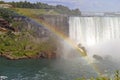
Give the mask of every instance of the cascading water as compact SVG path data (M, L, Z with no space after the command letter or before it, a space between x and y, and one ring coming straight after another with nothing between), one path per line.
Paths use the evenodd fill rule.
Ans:
M97 68L98 71L103 74L107 73L108 75L109 73L111 74L116 70L120 70L120 64L119 66L120 58L120 26L120 17L118 16L104 16L100 17L98 16L95 16L91 17L70 17L69 20L69 36L72 41L73 39L73 43L74 41L76 45L80 44L85 47L88 56L87 57L92 63L89 64L94 64Z
M81 43L84 46L90 46L106 42L106 41L115 40L119 39L120 37L120 17L70 17L69 20L69 37L77 44Z
M118 16L114 17L116 16L104 16L100 17L99 16L95 16L91 17L70 17L69 20L69 34L70 40L71 38L76 45L80 44L86 48L88 57L93 57L91 58L92 60L94 55L98 55L103 57L110 56L115 59L117 59L117 61L120 61L119 59L120 57L119 53L120 51L119 46L120 48L120 17Z

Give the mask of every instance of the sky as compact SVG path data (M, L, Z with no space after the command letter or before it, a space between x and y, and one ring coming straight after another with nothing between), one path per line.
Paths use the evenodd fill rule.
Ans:
M72 9L78 8L81 10L79 11L86 12L120 12L120 0L27 0L25 1L35 2L42 2L47 3L53 5L55 5L60 4L68 7ZM5 1L23 1L25 0L2 0Z

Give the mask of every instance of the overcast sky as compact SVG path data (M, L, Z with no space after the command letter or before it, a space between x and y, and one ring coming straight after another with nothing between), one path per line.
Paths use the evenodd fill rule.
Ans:
M107 11L112 12L120 12L120 0L27 0L25 1L35 2L42 2L54 5L59 4L61 4L67 6L72 9L72 8L75 9L73 8L78 8L81 10L79 11L90 12L109 12ZM2 0L5 1L23 1L25 0Z

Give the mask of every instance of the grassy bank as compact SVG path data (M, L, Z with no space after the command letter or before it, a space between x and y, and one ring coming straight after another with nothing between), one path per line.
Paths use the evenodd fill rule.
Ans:
M53 44L52 43L50 39L46 41L40 42L39 43L35 41L34 40L32 36L27 33L23 33L17 34L17 35L11 32L6 32L8 33L2 34L0 36L0 51L1 55L3 55L12 58L10 59L24 58L31 57L31 58L36 56L36 58L38 54L39 56L42 52L46 52L48 51L49 53L53 51L55 51L55 45Z
M41 9L32 9L28 8L30 9L26 8L15 8L12 10L14 10L20 14L30 17L38 15L61 15L59 13L53 10Z

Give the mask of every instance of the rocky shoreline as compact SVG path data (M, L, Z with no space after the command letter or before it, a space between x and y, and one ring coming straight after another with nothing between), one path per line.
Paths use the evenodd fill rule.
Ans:
M55 52L51 52L45 51L47 52L42 52L38 53L35 55L26 55L19 57L16 56L16 57L11 54L10 52L8 53L0 53L0 57L3 57L10 60L14 60L25 59L56 59L54 58L58 57L56 53Z

